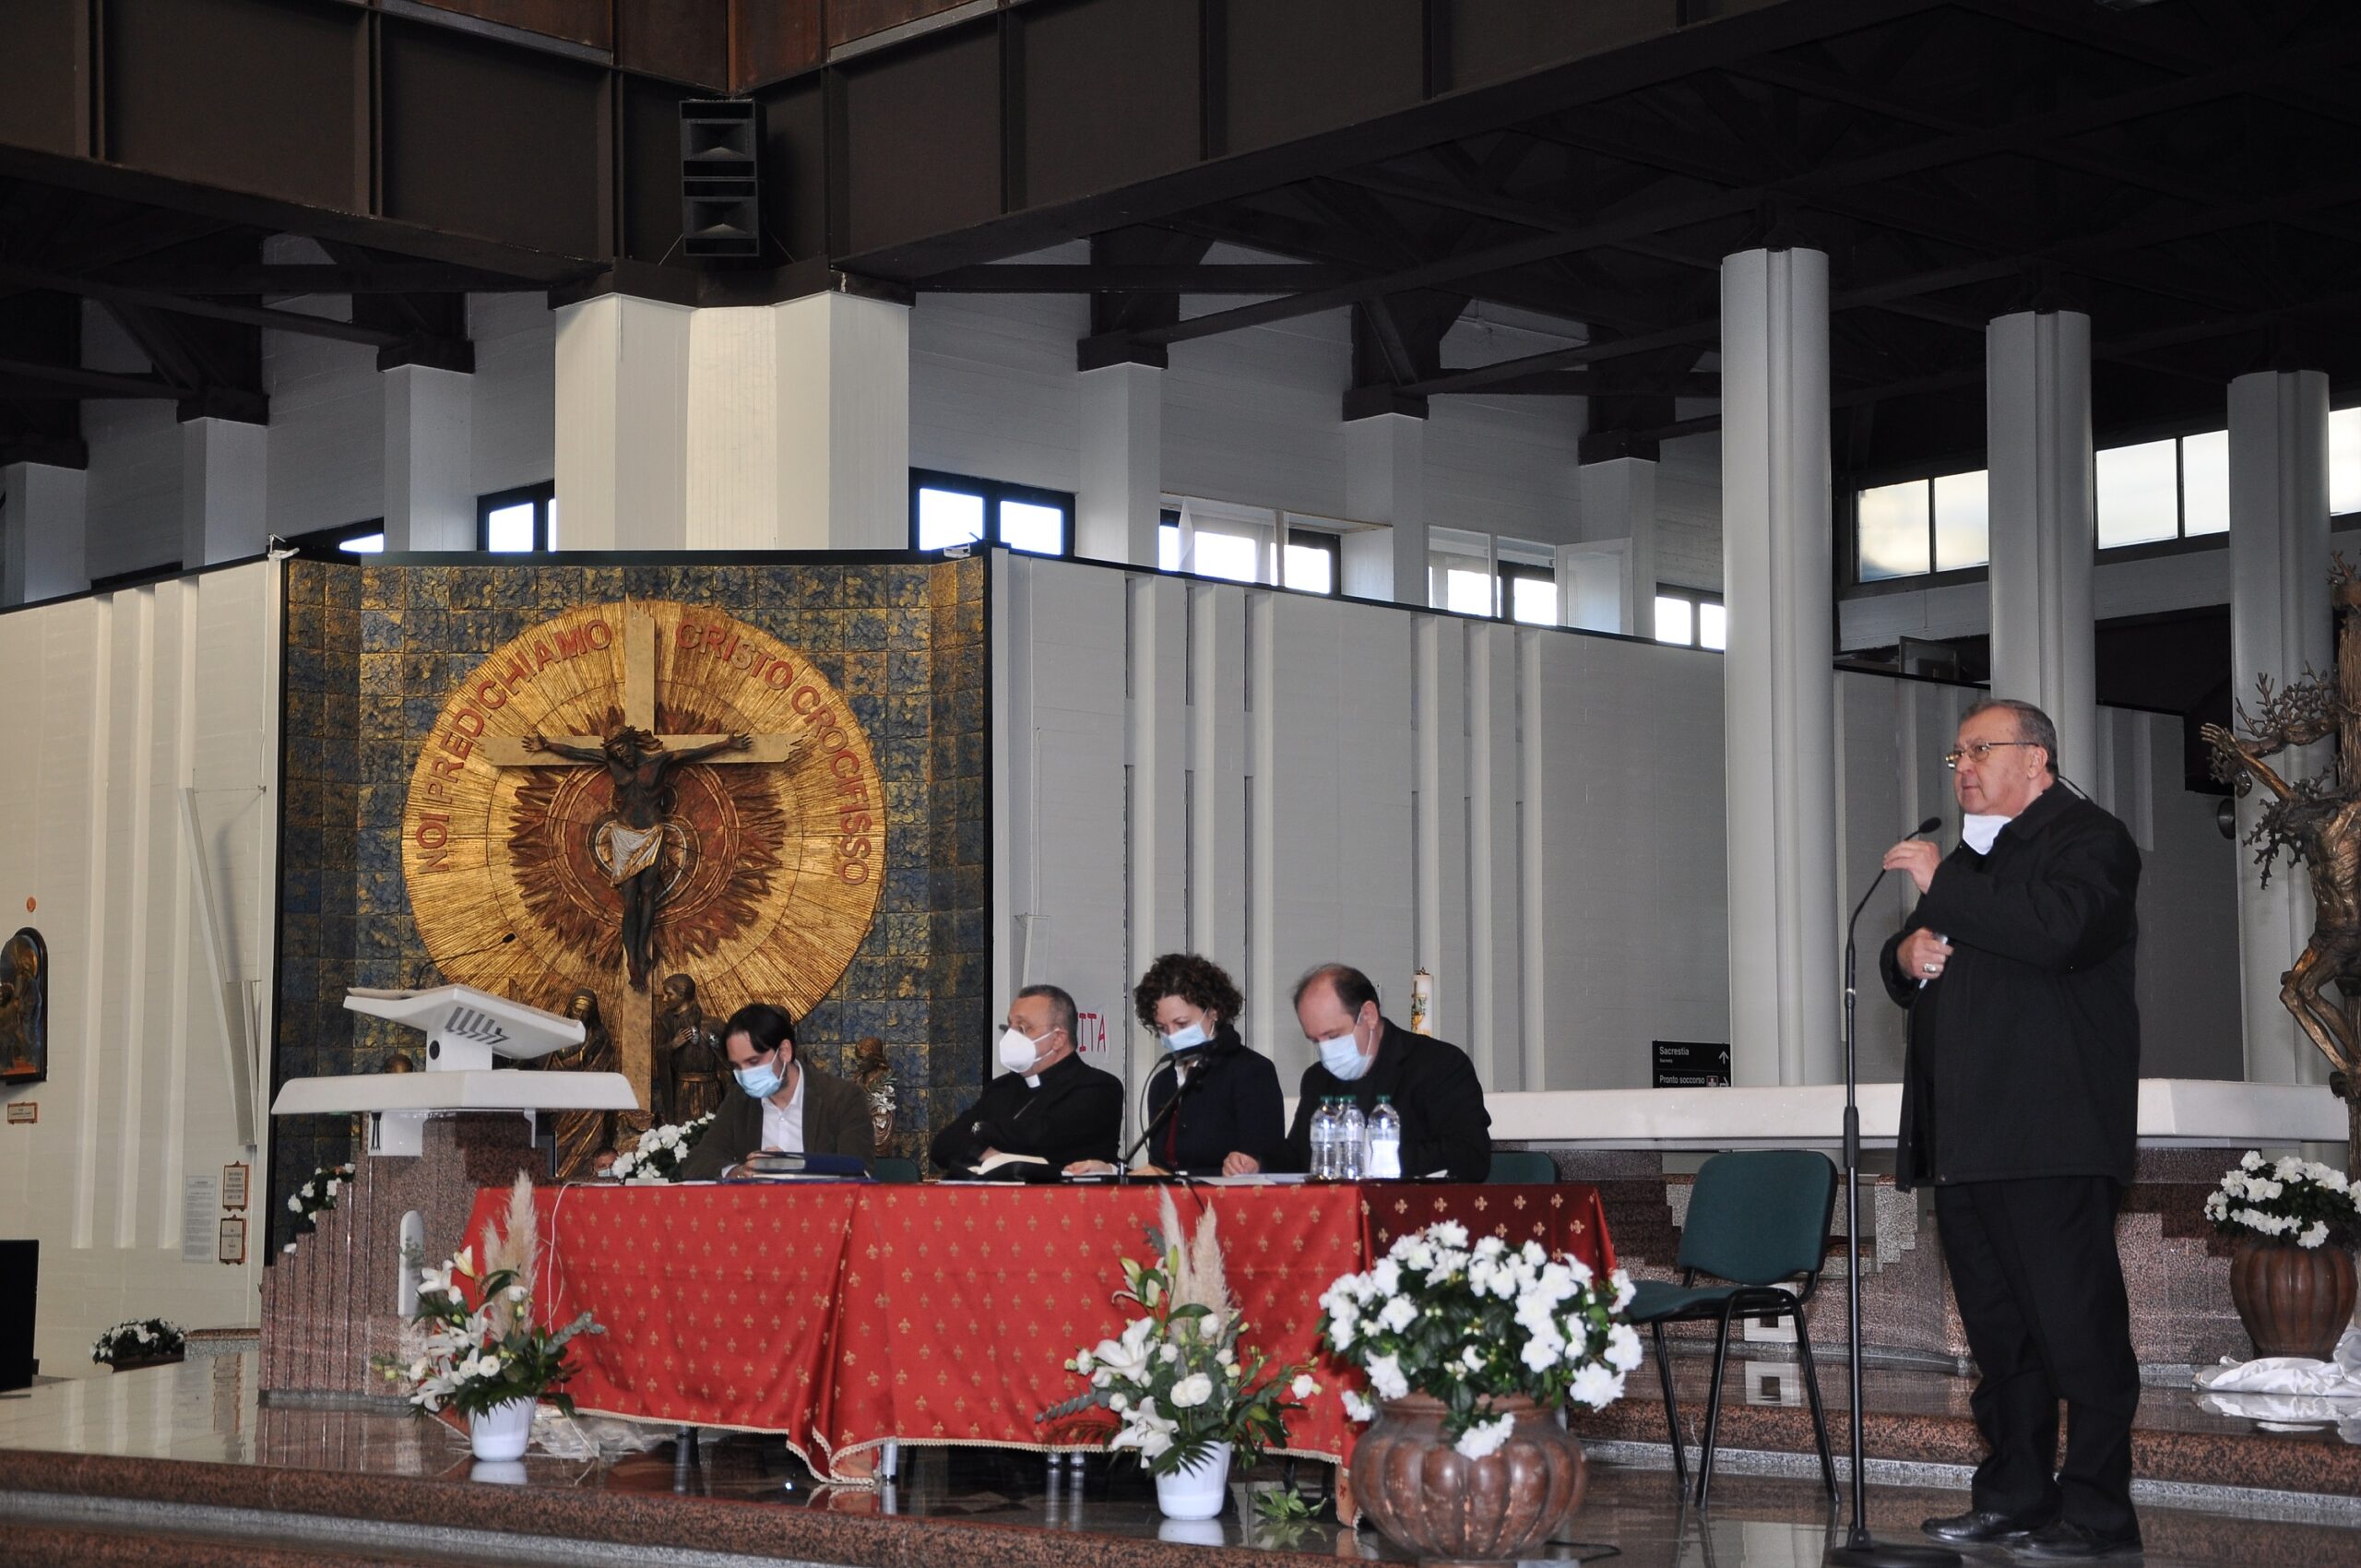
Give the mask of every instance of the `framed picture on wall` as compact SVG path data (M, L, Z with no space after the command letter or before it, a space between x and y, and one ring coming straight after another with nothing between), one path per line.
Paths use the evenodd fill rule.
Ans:
M245 1262L247 1222L243 1218L223 1218L219 1222L217 1258L223 1265L242 1265Z
M0 945L0 1081L13 1086L43 1082L47 1075L46 997L48 968L45 941L36 929L25 926Z
M222 1167L221 1205L226 1209L240 1211L248 1208L250 1166L243 1162L235 1162Z

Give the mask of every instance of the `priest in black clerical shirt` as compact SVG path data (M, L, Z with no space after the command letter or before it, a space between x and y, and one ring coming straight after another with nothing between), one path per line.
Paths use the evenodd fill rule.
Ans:
M1273 1170L1309 1170L1311 1119L1324 1099L1339 1096L1354 1100L1366 1114L1381 1096L1388 1098L1403 1121L1402 1173L1406 1178L1442 1174L1458 1182L1481 1182L1489 1173L1490 1158L1489 1120L1479 1080L1466 1054L1451 1043L1410 1033L1382 1016L1374 986L1363 973L1346 965L1316 967L1298 983L1294 1000L1300 1027L1322 1058L1303 1072L1294 1122Z
M1020 991L1011 1004L997 1054L1006 1072L993 1079L979 1099L936 1135L930 1151L934 1164L948 1174L965 1175L994 1154L1033 1156L1045 1163L1039 1173L1052 1177L1078 1159L1113 1161L1119 1154L1123 1094L1120 1078L1083 1063L1075 1053L1076 1008L1073 997L1058 986L1038 985ZM1017 1173L1003 1166L1001 1175Z

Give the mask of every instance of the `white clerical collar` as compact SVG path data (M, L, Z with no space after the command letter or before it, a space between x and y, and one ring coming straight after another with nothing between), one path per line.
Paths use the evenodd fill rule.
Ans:
M1964 816L1962 833L1963 840L1980 856L1987 856L2003 827L2012 819L2009 816L1975 814L1968 814Z
M1029 1089L1038 1089L1041 1080L1039 1074L1026 1075L1025 1080Z

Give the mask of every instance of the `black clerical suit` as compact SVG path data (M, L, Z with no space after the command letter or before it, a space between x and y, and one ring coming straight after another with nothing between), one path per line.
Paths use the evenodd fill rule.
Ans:
M1283 1096L1275 1068L1267 1059L1246 1048L1234 1029L1225 1022L1207 1047L1186 1055L1179 1064L1159 1063L1147 1090L1151 1123L1180 1089L1184 1097L1171 1116L1155 1128L1146 1149L1148 1160L1164 1170L1217 1175L1230 1152L1243 1152L1266 1168L1278 1158L1285 1141Z
M1940 1231L1966 1335L1981 1377L1971 1406L1991 1454L1974 1473L1973 1505L2036 1525L2059 1516L2107 1538L2134 1532L2130 1433L2141 1390L2113 1223L2134 1158L2140 1036L2134 985L2139 851L2122 824L2101 808L2054 783L2002 827L1986 856L1963 844L1943 860L1904 928L1882 950L1880 972L1893 1001L1910 1009L1896 1182L1934 1184ZM1897 954L1903 937L1922 926L1946 938L1953 949L1939 979L1901 973ZM2068 1403L2068 1452L2058 1467L2058 1402Z
M1487 1179L1490 1161L1489 1120L1480 1084L1466 1053L1449 1042L1410 1033L1387 1019L1375 1058L1360 1079L1339 1080L1317 1061L1306 1069L1300 1080L1299 1104L1277 1170L1309 1171L1311 1119L1323 1100L1339 1095L1354 1100L1366 1117L1380 1096L1387 1096L1403 1121L1402 1173L1406 1178L1445 1171L1453 1181L1477 1182Z
M1070 1053L1038 1075L1038 1087L1031 1087L1024 1075L1005 1072L993 1079L979 1098L935 1136L930 1152L934 1164L943 1170L962 1173L989 1149L1040 1157L1052 1173L1077 1160L1093 1159L1113 1162L1118 1158L1123 1095L1121 1080Z

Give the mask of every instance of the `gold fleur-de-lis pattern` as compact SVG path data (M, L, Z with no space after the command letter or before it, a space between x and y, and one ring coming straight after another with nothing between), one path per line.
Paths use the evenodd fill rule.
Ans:
M1050 1449L1097 1447L1087 1433L1048 1431L1033 1418L1082 1386L1062 1365L1076 1350L1119 1333L1127 1315L1111 1299L1122 1283L1121 1257L1145 1258L1155 1189L813 1185L784 1187L575 1187L539 1194L545 1260L534 1306L552 1323L589 1310L608 1332L575 1339L572 1395L581 1410L621 1419L770 1432L832 1479L866 1479L884 1442ZM1318 1297L1337 1276L1364 1269L1402 1233L1449 1218L1519 1245L1527 1238L1609 1269L1614 1260L1596 1188L1572 1184L1550 1187L1305 1186L1176 1191L1182 1224L1192 1228L1204 1205L1216 1208L1229 1284L1248 1324L1247 1341L1281 1364L1317 1360ZM1287 1453L1335 1460L1348 1456L1354 1433L1336 1394L1358 1377L1322 1364L1323 1394L1291 1421ZM506 1204L505 1189L480 1194L469 1233L475 1236Z

